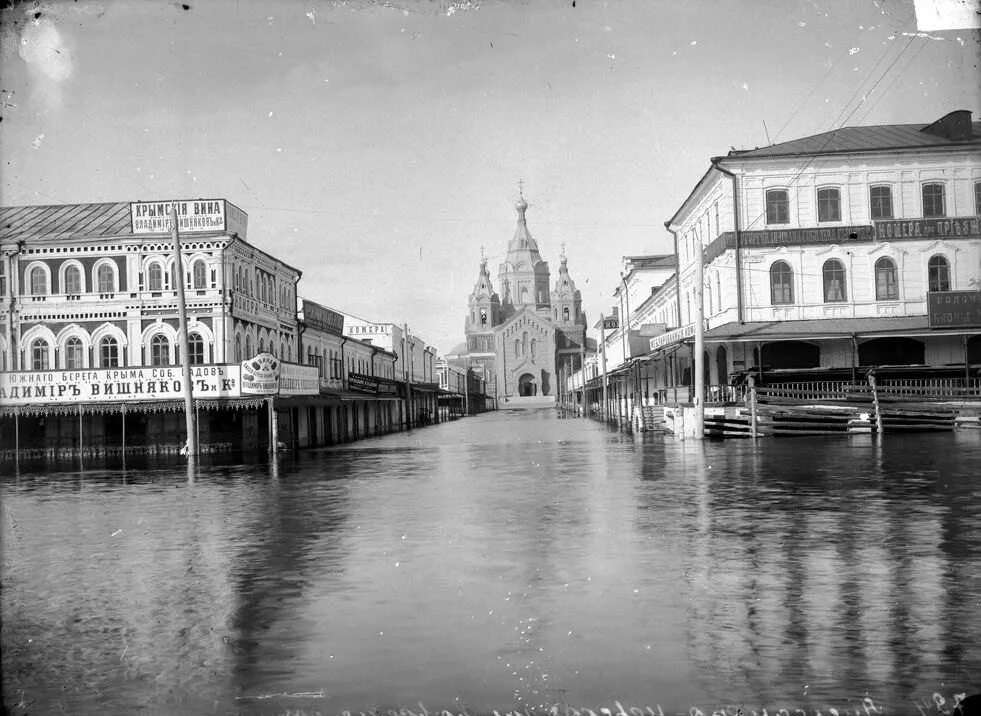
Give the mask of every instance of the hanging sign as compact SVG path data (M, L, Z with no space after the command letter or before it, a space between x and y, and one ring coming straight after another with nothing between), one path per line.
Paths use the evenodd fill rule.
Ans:
M243 394L250 394L273 395L279 393L280 383L280 360L269 353L263 352L248 360L241 362L241 390Z
M928 292L928 325L933 328L970 327L981 326L981 291L947 291L945 292Z

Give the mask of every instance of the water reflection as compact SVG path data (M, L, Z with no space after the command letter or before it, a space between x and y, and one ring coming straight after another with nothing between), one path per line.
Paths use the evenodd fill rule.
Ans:
M981 435L969 433L892 438L806 439L693 443L619 433L587 420L560 420L546 413L485 416L354 444L251 463L203 455L196 466L148 460L119 465L22 467L3 476L3 697L14 713L280 713L301 708L323 712L416 705L476 712L563 703L581 706L628 704L709 710L729 704L770 708L841 708L867 695L901 713L917 696L967 689L981 655L976 595L981 594L981 502L975 474L981 452Z

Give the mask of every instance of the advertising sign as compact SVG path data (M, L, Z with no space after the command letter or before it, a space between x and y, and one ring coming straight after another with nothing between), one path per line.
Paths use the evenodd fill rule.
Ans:
M314 365L304 365L284 362L280 364L279 391L280 395L320 395L320 384L319 367Z
M221 199L205 200L173 200L153 202L135 202L130 204L132 231L135 235L166 233L171 231L171 214L173 205L177 207L178 229L181 233L190 233L234 231L244 238L247 216L243 211Z
M981 326L981 291L949 291L947 292L928 292L928 325L932 328L971 327Z
M29 405L59 403L109 403L182 399L184 392L184 373L181 367L121 367L104 369L10 372L0 373L0 405ZM194 398L227 398L240 397L240 370L238 365L198 365L191 368L192 394Z
M936 218L875 221L875 232L877 240L915 239L924 238L967 237L976 237L981 236L981 220L977 217L965 217L961 218Z
M614 330L618 328L619 324L617 318L603 318L603 326L604 330Z
M305 299L302 304L303 315L305 323L311 327L334 335L343 336L344 318L343 314L337 312Z
M346 331L347 335L354 337L360 337L382 335L391 335L391 324L354 324L347 326Z
M649 350L652 351L694 336L695 330L695 324L690 324L684 327L670 331L661 335L651 338L649 342Z
M269 353L263 352L248 360L241 362L241 390L243 394L275 395L279 392L280 363L278 358Z

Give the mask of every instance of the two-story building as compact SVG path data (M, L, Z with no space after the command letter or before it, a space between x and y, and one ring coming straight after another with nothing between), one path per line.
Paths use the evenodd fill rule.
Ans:
M301 351L307 364L317 366L320 383L320 395L309 400L297 414L298 440L300 447L330 444L391 432L400 428L404 411L399 381L395 379L397 354L367 340L352 338L344 334L345 318L343 313L302 298L298 315Z
M0 429L4 443L75 449L103 444L181 443L184 430L183 375L179 336L178 282L183 282L188 325L188 354L199 415L198 430L204 442L257 444L266 440L268 420L264 399L242 392L236 364L265 352L286 363L297 359L296 286L301 272L246 242L247 215L228 201L197 199L160 202L127 202L45 206L3 207L0 214ZM179 266L176 261L170 223L172 205L176 205L181 242Z
M957 111L930 124L845 127L832 132L711 159L711 166L666 226L677 238L679 325L693 324L697 262L702 261L707 384L726 384L734 373L753 371L760 379L774 381L794 370L854 376L869 369L900 365L906 371L966 376L981 359L981 306L978 302L981 267L981 123L972 122L968 111Z

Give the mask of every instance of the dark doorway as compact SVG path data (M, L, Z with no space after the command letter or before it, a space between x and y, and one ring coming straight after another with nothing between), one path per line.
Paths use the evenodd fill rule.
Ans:
M921 365L925 363L925 345L916 339L900 337L871 339L859 345L859 365L864 366L897 365Z
M716 357L718 384L725 385L728 383L728 368L727 351L724 345L720 345L717 350Z
M967 359L969 364L974 364L981 363L981 335L976 335L969 338L967 342Z
M519 378L518 391L519 396L525 397L537 395L537 383L536 383L533 375L526 373Z
M779 341L762 345L762 365L765 370L792 369L806 369L820 367L820 350L817 345L801 341Z

